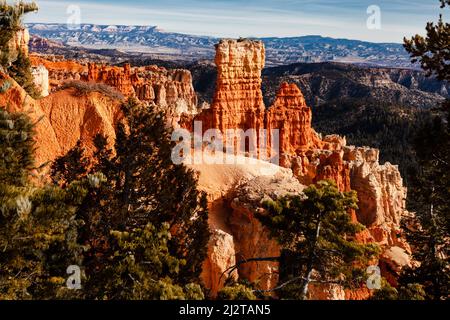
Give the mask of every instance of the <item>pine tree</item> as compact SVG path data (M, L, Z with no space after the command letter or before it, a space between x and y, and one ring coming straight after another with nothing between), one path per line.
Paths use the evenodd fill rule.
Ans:
M33 98L39 98L40 95L34 83L33 77L31 73L31 62L28 56L23 52L19 50L16 60L11 64L7 70L9 75Z
M39 10L35 2L29 3L23 1L19 1L14 4L8 4L6 1L2 0L0 2L0 69L7 73L21 86L24 88L27 93L34 98L38 98L40 96L35 86L31 72L31 63L29 58L24 52L20 50L17 53L17 48L11 48L10 43L15 34L24 28L22 21L23 16L27 13Z
M447 62L450 60L450 24L443 21L443 17L441 15L437 24L431 22L427 23L426 30L427 34L425 38L420 35L416 35L410 39L404 38L404 48L410 53L413 63L420 61L422 69L428 72L428 75L436 75L441 80L450 81L450 67ZM450 3L447 1L441 0L441 8L445 8Z
M136 100L131 100L122 107L126 117L126 124L118 124L114 152L108 148L107 140L99 135L95 140L96 151L88 167L87 174L100 174L104 178L99 179L78 211L78 216L86 223L80 231L80 241L89 248L85 255L85 266L88 279L86 290L92 298L125 299L179 298L194 293L194 297L199 297L200 288L193 283L198 282L202 263L206 256L206 247L209 237L206 197L197 190L197 178L192 171L181 165L174 165L171 159L172 142L163 115L141 105ZM61 178L66 183L70 183L72 179L78 179L86 167L81 153L77 147L62 159L58 160L53 168L53 176Z
M349 211L357 208L357 197L355 192L340 192L333 181L321 181L316 185L311 186L304 190L304 196L289 196L274 202L266 202L268 214L259 216L262 223L269 229L271 236L277 240L282 247L282 254L279 260L280 264L280 285L275 289L281 298L307 299L309 285L315 283L324 284L337 283L347 287L359 287L364 280L364 271L359 267L365 265L370 259L378 253L378 247L373 244L361 244L355 241L355 235L365 229L362 225L352 222Z
M404 287L416 283L424 286L428 299L449 299L450 277L449 250L450 202L450 102L447 100L432 121L424 126L416 137L415 148L419 165L419 169L411 179L409 208L416 213L417 227L406 227L408 238L414 250L414 257L420 265L414 268L405 270L404 274L400 282ZM409 40L405 40L405 49L412 54L413 61L420 60L423 69L428 71L429 75L436 75L440 79L446 81L450 79L449 65L450 61L450 24L444 23L441 15L437 25L428 22L426 29L428 35L424 38L418 35ZM443 8L450 4L448 1L441 0L441 7Z
M81 202L86 190L79 184L73 184L65 190L50 185L36 186L31 179L34 167L33 148L33 126L25 115L8 113L4 109L0 109L0 245L1 249L0 260L0 299L43 299L76 297L76 293L69 290L65 284L67 275L66 270L69 265L81 264L81 248L76 242L78 222L75 218L75 210L76 204Z

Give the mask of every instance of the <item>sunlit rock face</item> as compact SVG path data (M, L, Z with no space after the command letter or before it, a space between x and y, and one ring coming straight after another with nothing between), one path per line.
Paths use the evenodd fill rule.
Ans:
M5 75L0 73L0 87L7 81L11 87L4 92L0 93L0 107L4 107L11 112L24 112L28 114L32 121L36 123L36 161L38 166L54 160L58 157L65 154L74 147L79 140L88 154L94 150L93 139L98 134L106 135L112 147L115 137L115 126L123 117L120 107L120 102L97 92L89 93L81 96L72 89L62 90L37 100L32 98L12 79Z

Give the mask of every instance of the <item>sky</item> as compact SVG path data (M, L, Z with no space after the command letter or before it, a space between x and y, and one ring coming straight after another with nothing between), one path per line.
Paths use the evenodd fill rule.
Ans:
M39 13L28 14L25 22L56 23L66 23L79 17L81 23L135 25L155 25L168 32L225 37L281 37L311 35L317 35L377 42L402 42L403 37L423 32L427 21L436 21L442 11L437 0L273 0L119 0L98 0L94 1L74 0L35 0L40 8Z

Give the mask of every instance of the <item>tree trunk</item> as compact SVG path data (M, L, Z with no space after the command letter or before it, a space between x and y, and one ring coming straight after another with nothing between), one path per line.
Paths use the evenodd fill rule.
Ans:
M306 300L308 292L309 285L311 281L312 271L313 273L314 262L315 252L318 240L320 233L321 224L320 220L318 224L317 224L315 240L310 253L306 273L306 277L303 282L302 287L301 300Z

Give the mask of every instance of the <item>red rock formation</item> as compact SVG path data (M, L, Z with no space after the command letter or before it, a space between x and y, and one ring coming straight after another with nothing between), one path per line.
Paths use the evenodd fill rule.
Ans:
M281 165L292 169L295 175L303 185L309 185L323 179L335 180L339 188L344 191L357 190L360 202L359 210L351 213L354 220L364 224L368 229L356 238L363 242L378 242L383 252L380 262L384 275L393 278L387 271L395 268L396 272L409 263L408 257L409 248L399 232L401 217L406 213L404 200L406 193L397 167L388 164L380 165L378 161L378 149L347 147L345 138L334 135L321 138L311 126L312 115L299 88L293 84L283 83L272 106L266 111L262 100L261 89L261 70L264 65L264 49L261 43L247 40L243 41L223 40L217 46L216 60L218 75L215 97L211 108L194 118L203 122L203 128L218 128L224 133L226 129L280 129L280 153ZM238 184L235 190L223 195L224 208L231 207L231 211L221 210L222 219L219 229L224 230L233 236L233 246L236 253L236 260L265 256L276 255L278 248L255 217L255 212L260 209L256 204L269 193L270 188L277 184L277 179L270 181L263 183ZM261 288L268 289L276 284L277 279L273 271L277 264L263 263L250 263L239 268L239 276L252 281L258 281ZM370 291L366 288L350 291L334 286L326 287L320 286L316 288L311 286L311 299L364 299L370 296ZM282 193L279 189L275 197L287 194L285 189ZM274 140L270 142L269 148L275 148ZM200 177L208 173L202 168Z
M230 267L234 266L236 263L236 252L235 252L233 236L219 229L213 229L208 248L208 256L202 266L202 271L201 278L205 287L209 289L211 297L215 298L219 290L223 288L228 277L238 280L238 274L235 269L230 275L222 274Z
M104 83L119 90L123 94L127 96L132 96L135 92L132 84L131 77L131 67L129 64L125 64L123 68L115 67L99 66L93 63L88 63L88 70L87 81L92 82Z
M261 74L265 61L265 51L263 43L260 41L221 40L216 47L216 54L215 61L217 66L218 74L216 85L216 90L212 106L208 111L207 123L202 124L204 129L213 128L220 129L223 134L226 129L234 129L238 128L243 130L252 129L258 130L263 128L264 124L264 115L265 109L261 87Z
M274 103L269 109L266 115L266 123L265 128L268 130L276 129L280 130L280 148L283 154L291 155L301 153L312 148L318 148L323 144L311 126L312 118L312 114L311 109L307 106L303 95L299 88L294 84L289 84L285 82L281 86Z
M132 68L127 64L122 67L103 66L92 63L85 66L73 61L50 61L38 56L32 56L31 59L34 66L44 65L49 70L50 86L54 92L66 81L71 80L81 80L89 82L103 83L116 89L126 96L134 96L140 100L147 103L152 104L166 113L171 122L175 127L180 121L182 116L187 116L191 119L197 112L197 96L193 87L192 78L191 74L188 70L178 69L168 70L162 67L154 66L138 67Z
M36 124L36 158L37 164L41 165L66 153L76 145L77 141L81 140L82 144L87 152L93 151L93 138L98 134L104 134L112 145L115 138L115 124L122 119L119 102L96 92L91 93L81 96L75 94L74 89L61 91L38 100L33 99L12 79L0 73L0 87L6 80L11 84L11 88L0 94L0 107L4 107L11 112L26 112Z

